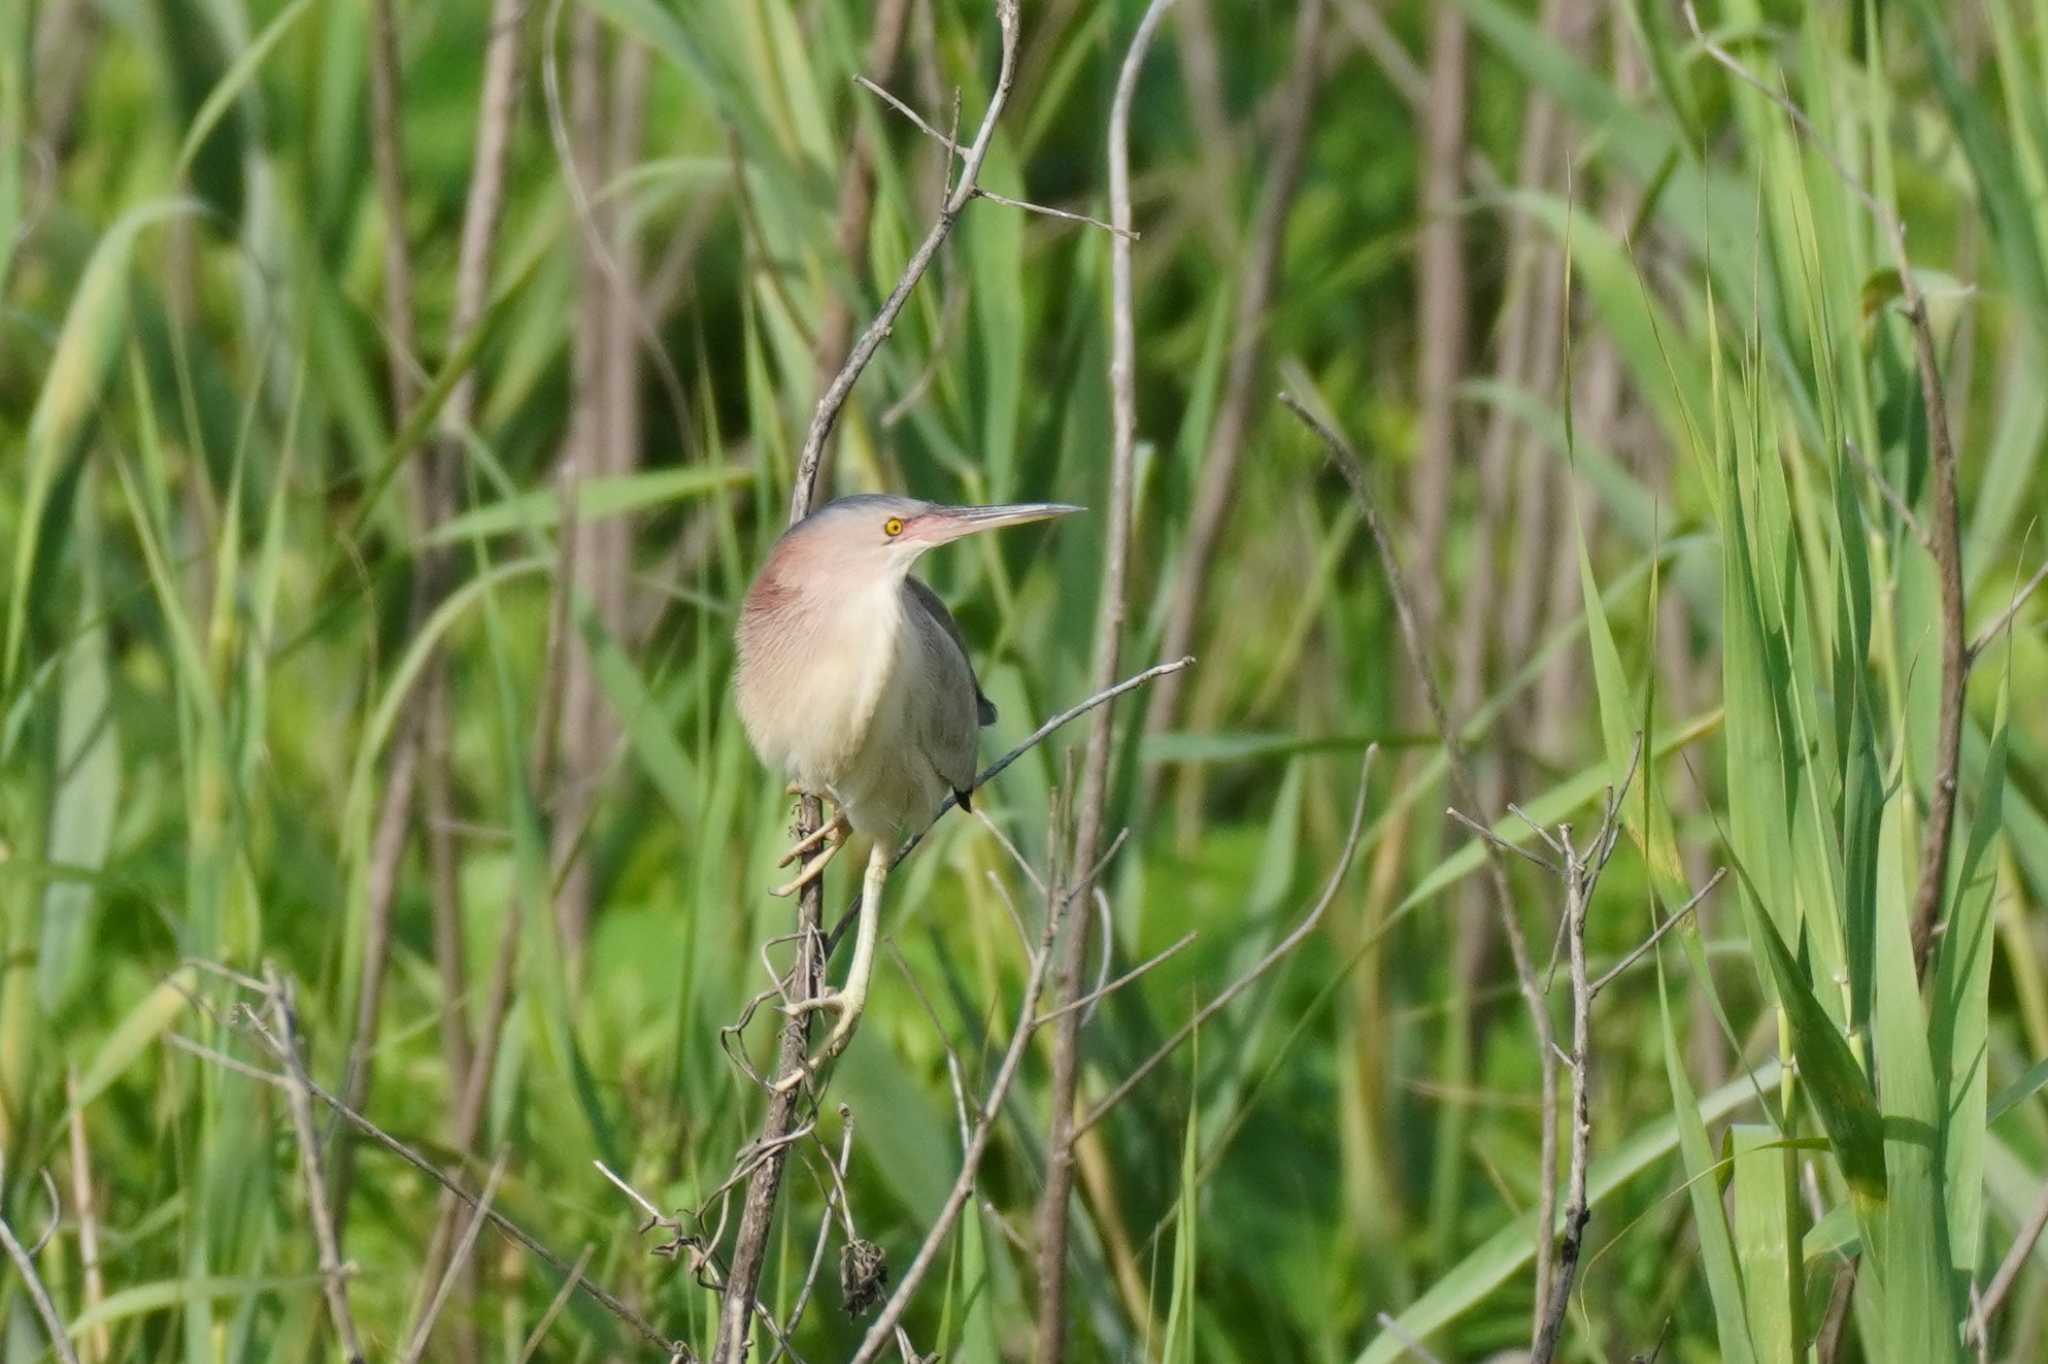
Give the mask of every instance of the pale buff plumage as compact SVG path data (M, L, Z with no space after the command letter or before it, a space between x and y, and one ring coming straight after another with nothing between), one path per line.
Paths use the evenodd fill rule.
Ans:
M941 601L909 572L923 551L977 530L1040 520L1078 509L1055 503L955 509L898 497L870 495L837 500L785 532L774 545L741 607L735 691L743 727L761 760L801 791L830 799L838 811L819 836L828 844L781 893L792 893L828 865L846 828L872 839L854 954L845 988L810 1001L840 1014L824 1055L841 1051L860 1014L871 970L880 893L895 838L923 827L951 792L967 803L976 769L976 729L996 716L981 692L960 631Z

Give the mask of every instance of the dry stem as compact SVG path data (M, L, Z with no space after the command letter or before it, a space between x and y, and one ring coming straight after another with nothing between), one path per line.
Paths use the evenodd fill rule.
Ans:
M1250 405L1263 348L1267 314L1277 279L1285 231L1304 160L1310 119L1323 56L1323 0L1303 0L1296 17L1291 62L1282 99L1280 122L1267 159L1271 167L1261 191L1240 279L1225 377L1200 474L1194 508L1169 607L1161 652L1170 657L1190 652L1224 521L1234 501L1236 471L1249 423ZM1147 709L1146 732L1159 733L1171 727L1179 714L1181 685L1175 680L1158 690ZM1147 775L1144 806L1151 806L1158 777Z

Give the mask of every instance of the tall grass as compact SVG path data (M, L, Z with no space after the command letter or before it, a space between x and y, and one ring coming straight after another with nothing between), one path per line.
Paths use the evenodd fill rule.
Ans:
M432 866L415 836L401 864L369 1111L680 1341L707 1349L715 1303L600 1162L667 1211L700 1204L759 1124L721 1036L789 927L764 893L788 804L748 751L728 698L733 612L784 506L813 399L815 324L829 300L864 319L936 208L944 152L857 88L871 7L593 0L608 42L645 45L649 131L597 194L641 234L651 324L680 381L642 383L638 471L584 482L570 516L556 481L571 405L580 230L548 124L541 64L565 60L529 15L507 209L485 322L470 342L447 335L485 32L482 6L399 6L420 407L387 401L364 5L303 0L0 9L0 1216L31 1243L59 1193L57 1231L34 1262L88 1357L200 1361L336 1358L283 1093L189 1047L272 1061L200 962L298 980L315 1079L340 1088L361 992L374 838L394 744L437 651L448 668L456 875L474 1021L509 922L524 924L479 1138L451 1147ZM2048 592L1985 641L1969 675L1954 840L1923 982L1909 942L1924 819L1939 774L1929 439L1899 276L1846 168L1904 226L1927 297L1959 455L1967 629L1974 638L2048 553L2048 5L1745 4L1700 16L1765 90L1738 80L1664 7L1468 1L1474 152L1503 167L1538 99L1554 102L1570 173L1475 182L1462 208L1474 292L1464 443L1496 409L1549 503L1533 526L1488 510L1476 458L1453 469L1450 529L1438 564L1445 602L1499 611L1533 562L1532 619L1492 620L1468 743L1531 821L1593 820L1645 735L1627 845L1592 905L1595 967L1621 959L1718 867L1730 873L1697 922L1667 938L1598 998L1586 1265L1570 1306L1565 1354L1796 1358L1827 1328L1842 1267L1855 1263L1838 1360L1948 1360L2048 1179ZM1412 759L1381 764L1364 859L1312 939L1083 1137L1071 1257L1076 1358L1397 1360L1417 1338L1444 1360L1526 1344L1538 1231L1537 1061L1502 953L1457 976L1463 884L1481 852L1440 819L1445 767L1435 735L1412 733L1391 602L1340 479L1264 396L1256 402L1179 722L1141 738L1126 712L1112 764L1111 828L1134 826L1107 878L1115 964L1128 968L1194 930L1190 948L1111 996L1087 1026L1082 1102L1093 1103L1289 928L1342 844L1355 753L1374 738ZM1099 231L978 201L914 296L841 423L836 489L1106 505L1108 241ZM1137 244L1138 501L1128 657L1147 662L1165 626L1266 166L1263 99L1285 71L1289 27L1256 7L1202 6L1215 39L1227 146L1202 127L1201 53L1169 20L1131 124ZM950 815L894 880L867 1024L833 1078L819 1134L836 1151L842 1102L855 1118L847 1202L859 1234L906 1261L944 1196L1024 980L1010 905L1034 903L1019 869L985 829ZM1303 179L1284 237L1259 389L1313 388L1365 447L1390 507L1414 484L1418 137L1353 0L1337 6ZM972 640L1004 748L1087 689L1101 532L1080 522L933 557L924 566ZM1030 1347L1031 1251L1025 1244L1045 1160L1047 1057L1011 1091L973 1215L907 1318L912 1340L953 1360L1023 1358ZM1101 215L1102 127L1138 5L1027 4L1017 90L982 182ZM396 1357L433 1285L421 1282L438 1192L373 1147L357 1152L344 1230L347 1288L373 1359ZM979 1L914 3L890 86L943 128L958 90L965 127L988 95L996 27ZM487 1234L427 1357L518 1358L561 1277ZM1536 344L1556 351L1560 383L1481 373L1497 349L1503 246L1518 219L1570 274ZM535 750L550 735L562 621L587 654L616 736L602 752L587 828ZM458 515L416 530L401 473L464 374L479 379ZM626 626L563 594L565 528L627 525L635 564ZM793 1163L762 1297L779 1321L798 1294L829 1189L816 1158ZM1012 767L976 807L1042 861L1063 739ZM2048 1350L2048 1250L2035 1249L1989 1324L1990 1358ZM585 1298L548 1323L540 1358L640 1358L645 1346ZM564 841L589 868L597 911L581 958L550 950ZM862 249L836 247L841 176L856 137L874 147L875 213ZM813 1362L856 1342L829 1269L793 1345ZM0 1280L0 1358L51 1358L18 1275ZM67 132L55 138L49 29L87 53ZM1515 882L1540 957L1562 906L1540 875ZM454 556L455 584L417 621L410 593L430 549ZM1420 51L1429 6L1388 6L1392 41ZM1533 841L1530 824L1490 809L1502 839ZM681 241L684 287L652 287ZM1594 415L1597 371L1611 366L1613 410Z

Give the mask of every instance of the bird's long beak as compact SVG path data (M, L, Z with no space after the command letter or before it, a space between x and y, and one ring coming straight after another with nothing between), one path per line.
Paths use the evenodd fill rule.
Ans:
M923 538L933 543L945 543L975 532L1051 519L1086 510L1076 505L1054 503L1020 503L988 506L951 507L936 508L916 520L925 523L919 527Z

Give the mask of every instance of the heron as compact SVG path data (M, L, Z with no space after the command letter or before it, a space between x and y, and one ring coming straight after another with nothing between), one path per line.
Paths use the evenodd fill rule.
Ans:
M927 550L974 533L1052 519L1083 509L1058 502L948 507L895 495L841 497L791 526L775 542L744 599L737 629L736 695L741 722L759 759L788 779L790 794L819 797L834 806L830 820L790 848L778 865L802 862L794 878L771 893L791 896L819 877L853 834L873 840L862 883L853 957L843 987L818 993L797 1006L799 1011L832 1010L836 1023L818 1058L783 1078L789 1084L843 1051L861 1017L871 978L881 897L897 837L923 829L950 795L970 810L979 728L995 722L996 710L979 686L962 631L938 596L910 571Z

